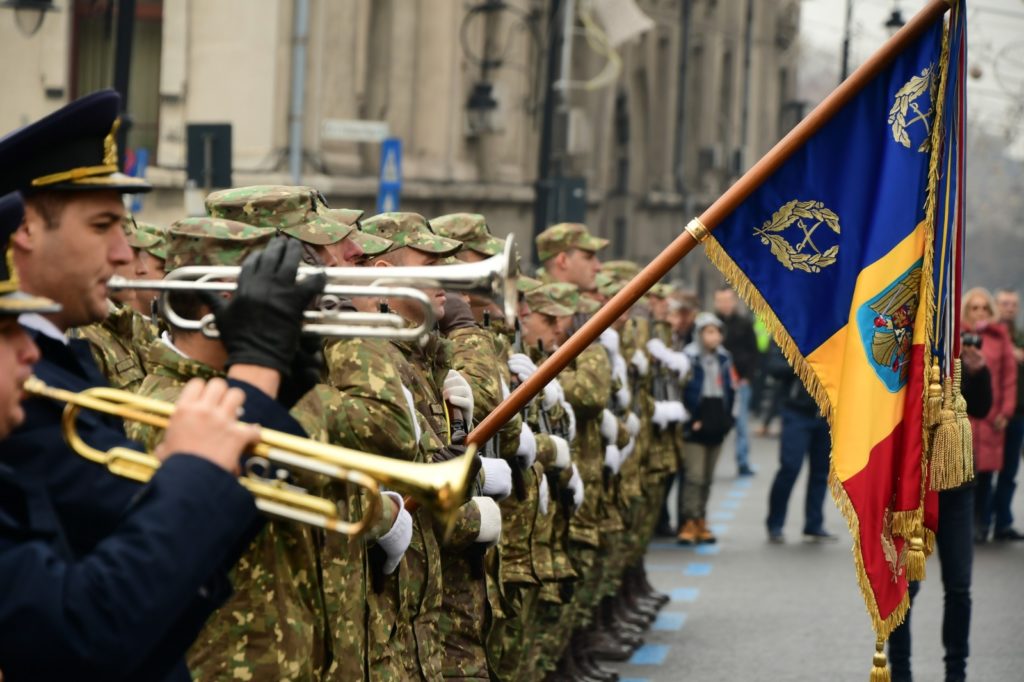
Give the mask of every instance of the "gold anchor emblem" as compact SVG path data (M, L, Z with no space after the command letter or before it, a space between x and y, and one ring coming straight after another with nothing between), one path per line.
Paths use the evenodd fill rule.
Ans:
M888 116L888 123L891 127L893 138L899 144L909 149L912 145L907 129L920 122L924 129L924 137L917 151L926 152L930 149L931 123L934 113L933 103L936 83L933 65L929 65L918 76L914 76L898 90ZM923 112L918 101L925 93L929 93L928 109Z
M841 233L838 215L819 201L800 201L795 199L781 206L760 228L754 228L754 235L760 238L762 244L767 245L783 266L790 270L799 270L810 273L819 273L823 268L836 263L840 245L835 244L822 250L814 241L815 233L823 224L837 235ZM802 235L802 239L794 246L781 233L795 225Z

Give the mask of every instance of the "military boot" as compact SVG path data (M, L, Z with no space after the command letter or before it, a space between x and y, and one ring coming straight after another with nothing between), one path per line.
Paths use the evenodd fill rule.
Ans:
M704 544L714 544L717 542L717 538L707 526L705 519L702 518L697 521L697 538L699 543Z
M691 546L697 544L698 541L699 529L697 521L693 519L688 519L684 524L677 537L677 544Z

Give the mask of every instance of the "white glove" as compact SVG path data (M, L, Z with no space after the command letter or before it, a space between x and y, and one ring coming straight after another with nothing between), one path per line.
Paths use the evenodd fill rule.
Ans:
M500 508L494 500L489 497L473 497L472 501L479 509L481 520L481 527L475 541L490 547L496 545L501 538L502 520Z
M611 443L615 443L618 436L618 421L614 414L609 409L603 409L601 416L600 432L605 441Z
M414 430L415 437L418 444L421 439L422 435L422 429L420 425L418 415L414 405L414 399L410 390L403 385L402 390L405 397L410 414Z
M568 483L568 488L573 494L573 508L574 513L580 509L583 503L585 496L584 484L578 470L576 464L572 464L572 474Z
M663 341L657 338L651 338L646 345L650 355L665 364L669 352Z
M628 383L628 371L626 363L621 355L614 355L612 361L612 374L614 378L618 379L620 383L624 385Z
M620 337L617 331L611 328L606 328L600 335L599 340L601 344L612 356L616 356L620 354Z
M622 463L622 454L619 448L612 444L605 445L604 466L612 471L613 474L618 474Z
M641 423L638 416L634 412L629 412L626 418L625 425L627 430L631 437L636 437L640 431Z
M485 457L481 459L481 470L483 474L483 484L482 495L500 500L509 496L512 491L512 476L509 464L504 459Z
M552 379L549 383L544 386L543 392L542 407L545 411L550 411L557 403L565 401L564 391L557 379Z
M621 449L621 460L624 464L633 453L635 449L636 443L636 439L632 436L626 446Z
M575 441L576 435L576 420L573 408L568 402L563 402L562 405L566 414L568 422L568 438L569 442Z
M550 498L550 492L547 477L545 476L540 476L539 493L539 509L541 514L546 516L548 513Z
M645 353L644 353L639 349L637 349L632 356L630 361L641 376L646 376L649 370L649 361Z
M668 401L656 401L652 418L652 422L661 429L665 429L670 421L671 409L668 405Z
M667 401L668 417L669 423L680 422L685 420L686 413L683 404L679 401Z
M689 358L685 353L677 352L670 352L667 364L672 370L676 372L680 379L683 380L687 377L690 371L691 365Z
M413 521L411 515L405 508L402 496L393 492L385 491L381 494L392 499L397 503L399 510L391 527L386 533L376 540L377 543L385 553L386 557L383 567L384 575L391 575L398 566L411 541L413 530Z
M616 392L616 404L619 409L624 410L628 409L632 400L632 395L630 390L624 382L621 387Z
M511 354L508 360L508 364L510 371L518 376L521 381L525 381L537 371L537 366L527 355L520 353Z
M519 438L519 445L516 454L520 460L524 468L530 467L536 460L537 447L535 435L529 425L523 420Z
M449 370L443 385L443 391L445 399L454 406L461 409L468 428L472 425L474 402L471 387L464 377L455 370Z
M569 467L571 463L571 458L569 444L567 440L558 436L550 435L549 437L554 444L556 453L554 468L561 470Z

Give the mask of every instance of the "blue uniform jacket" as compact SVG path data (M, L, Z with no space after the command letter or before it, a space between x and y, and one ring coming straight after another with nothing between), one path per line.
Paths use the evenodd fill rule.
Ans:
M113 474L72 452L59 430L63 404L42 398L25 400L26 422L0 443L0 457L6 482L0 505L19 505L7 495L21 483L25 493L22 513L0 528L0 579L4 594L0 608L0 666L5 682L18 679L128 679L133 680L188 679L182 656L212 611L225 599L230 590L225 578L218 589L195 593L215 572L224 573L246 548L259 526L251 494L223 471L201 473L216 466L188 457L171 457L149 484L144 486ZM105 384L86 341L73 340L67 345L31 330L42 356L33 373L48 384L77 392ZM246 392L245 420L305 437L305 432L280 404L249 383L230 381ZM103 452L114 446L141 448L126 436L120 420L83 410L78 431L85 441ZM29 523L23 510L42 509ZM182 582L169 587L164 582L180 573ZM49 626L29 627L35 616ZM31 595L28 601L13 601L10 596ZM52 603L37 601L53 590ZM38 602L38 613L27 607ZM82 615L68 605L79 605ZM133 646L143 640L151 646Z
M260 519L251 495L229 474L208 461L184 454L170 457L138 495L121 522L86 555L75 559L43 483L0 464L0 585L4 585L0 608L0 666L5 682L60 680L189 680L182 656L209 616L231 593L226 573L251 541Z
M27 419L2 445L3 462L20 473L33 476L44 483L72 550L77 556L87 552L112 530L140 488L139 484L111 474L104 468L77 455L65 444L60 425L64 404L34 397L23 403ZM72 339L67 346L44 335L31 332L41 352L41 359L34 368L34 374L47 384L77 392L93 387L108 385L96 365L87 342ZM243 382L230 382L245 391L244 420L301 436L307 435L281 405L259 390ZM116 446L143 449L126 437L121 420L84 410L80 414L78 432L87 444L104 451Z

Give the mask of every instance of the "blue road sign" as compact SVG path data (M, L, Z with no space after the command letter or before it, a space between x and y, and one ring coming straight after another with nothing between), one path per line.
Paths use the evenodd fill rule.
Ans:
M377 213L396 211L399 209L402 180L401 161L402 156L401 139L397 138L387 138L381 142L381 154L379 184L377 202Z

